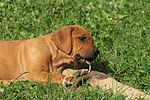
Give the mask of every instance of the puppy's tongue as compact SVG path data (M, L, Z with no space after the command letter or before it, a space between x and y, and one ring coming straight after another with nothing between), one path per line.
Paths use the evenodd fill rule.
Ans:
M89 61L85 59L81 59L85 62L86 62L86 64L90 65L91 64L90 61Z
M89 68L88 73L92 72L91 71L91 65L90 61L86 60L87 59L82 59L85 63L89 65Z
M85 61L89 66L90 64L90 62L86 60Z

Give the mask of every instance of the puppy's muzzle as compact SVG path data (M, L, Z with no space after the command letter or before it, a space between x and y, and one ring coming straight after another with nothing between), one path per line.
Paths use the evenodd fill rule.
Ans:
M88 68L88 67L90 64L90 62L94 61L99 53L100 53L98 49L96 47L92 49L94 50L89 54L88 55L87 57L83 57L79 54L76 54L75 57L76 61L76 65L81 68ZM88 49L88 51L89 51L89 50Z
M91 62L96 59L97 55L100 53L98 49L97 49L95 46L90 54L88 51L88 49L86 53L88 54L88 56L84 58L87 60Z
M96 48L94 48L93 51L94 54L97 58L97 55L101 52Z

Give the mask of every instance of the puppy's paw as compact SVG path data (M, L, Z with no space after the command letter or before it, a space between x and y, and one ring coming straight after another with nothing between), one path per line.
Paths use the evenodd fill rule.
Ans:
M63 80L63 84L64 86L66 82L68 84L72 84L74 83L70 81L72 81L74 77L71 75L66 75Z
M82 69L81 75L85 75L88 74L89 70L87 69Z
M75 72L75 77L77 77L88 74L88 69L82 69Z

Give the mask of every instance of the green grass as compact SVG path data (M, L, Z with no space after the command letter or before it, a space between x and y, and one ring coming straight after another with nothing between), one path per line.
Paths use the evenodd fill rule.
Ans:
M92 69L95 70L100 71L112 76L120 82L138 89L150 95L150 9L150 1L148 0L88 0L73 0L75 1L67 0L0 0L0 40L17 40L28 39L45 35L52 33L56 30L65 25L79 25L83 27L89 31L92 35L94 40L95 40L94 44L99 48L100 52L98 57L92 64ZM0 98L2 99L6 98L15 99L24 99L22 98L31 99L71 99L98 99L112 99L117 100L124 99L124 97L119 94L113 96L112 93L107 93L99 88L97 88L94 90L86 86L81 86L81 91L77 90L68 92L64 90L64 88L58 85L53 84L44 86L40 84L32 82L20 82L18 83L14 83L10 86L5 86L1 85L2 88L6 88L4 92L0 93Z
M62 86L50 83L49 83L46 85L42 85L38 83L26 81L22 82L13 83L9 86L2 86L3 89L4 87L4 93L3 91L0 95L0 99L4 99L5 100L7 98L8 100L10 99L17 100L15 99L20 99L27 100L25 99L32 100L41 100L45 99L54 100L92 100L90 99L98 100L103 99L101 98L108 100L112 99L117 100L115 99L121 100L125 99L125 96L122 95L118 93L118 94L114 96L111 91L109 94L108 91L101 90L101 88L97 87L96 89L92 89L92 88L87 86L87 85L82 86L75 90L73 89L70 90L72 91L68 91L62 87Z

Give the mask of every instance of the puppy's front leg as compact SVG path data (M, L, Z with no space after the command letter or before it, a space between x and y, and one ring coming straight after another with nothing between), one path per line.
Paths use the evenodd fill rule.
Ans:
M38 82L43 84L47 84L47 80L49 80L53 83L60 84L64 81L64 77L66 81L72 82L74 78L74 76L68 76L63 74L57 73L52 73L42 72L38 72L40 73L35 73L29 74L27 75L27 79L31 80L32 81Z
M62 72L62 74L67 75L72 75L79 76L76 74L82 75L80 76L87 74L88 73L88 69L78 69L80 70L68 68L66 69Z

